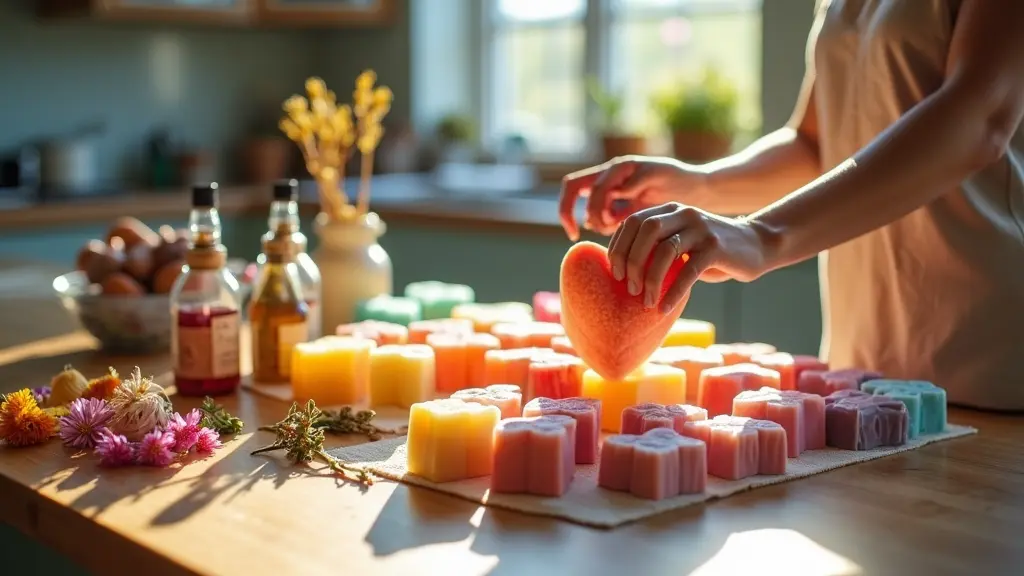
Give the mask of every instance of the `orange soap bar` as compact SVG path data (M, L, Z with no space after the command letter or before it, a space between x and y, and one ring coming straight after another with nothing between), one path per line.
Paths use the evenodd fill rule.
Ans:
M494 325L500 323L520 323L533 321L532 306L518 302L503 302L499 303L469 303L456 305L452 310L451 317L456 318L468 319L473 323L475 332L489 333Z
M669 366L654 364L644 364L621 380L606 380L592 370L584 372L582 396L598 400L602 402L602 430L615 433L620 433L622 413L627 407L648 403L663 404L684 404L686 395L686 374L683 370Z
M687 346L705 348L715 343L715 325L705 321L689 319L679 319L673 324L671 329L662 342L662 347Z
M769 354L777 352L777 348L769 344L761 343L733 343L729 344L715 344L708 347L711 350L721 353L724 359L726 365L740 364L752 362L752 357L762 355Z
M437 391L441 393L450 393L467 388L479 388L484 386L486 379L485 356L487 351L499 349L500 344L497 338L491 334L477 333L464 334L437 333L428 335L427 344L434 349L436 373L435 379Z
M709 417L731 414L734 399L741 392L748 390L759 390L764 387L772 388L777 390L781 389L780 376L777 371L747 363L706 369L702 372L699 385L698 404L708 410Z
M667 313L660 312L658 306L645 308L643 294L633 296L628 293L625 280L619 282L613 277L605 248L592 242L579 242L570 248L562 261L560 273L560 292L562 300L562 322L567 335L580 358L601 377L610 381L624 380L635 370L645 363L649 357L661 344L685 306L685 299ZM657 300L659 304L683 267L686 258L679 258L669 269Z
M407 344L409 333L407 327L399 324L375 320L366 320L359 322L339 325L336 330L336 336L350 336L374 340L378 346L402 344Z
M700 376L704 369L724 366L724 358L720 353L709 349L690 346L674 346L660 348L653 353L648 362L672 366L684 370L687 376L687 393L686 404L698 404L698 397Z
M454 399L442 399L413 404L410 411L407 439L407 467L409 472L433 482L440 483L491 475L493 463L493 435L501 415L498 407Z
M467 319L437 319L433 320L412 321L408 326L408 342L414 344L426 344L427 336L436 333L465 334L473 333L474 330L472 321Z
M578 356L576 351L567 337L563 336L559 336L552 338L550 347L556 352Z
M499 338L503 349L534 347L543 348L550 348L553 337L564 336L564 329L560 324L547 322L532 322L498 323L491 327L491 333Z
M794 355L783 352L777 352L769 354L756 355L751 358L752 363L780 372L781 390L796 390L800 374L807 370L816 370L825 371L829 369L828 364L820 361L817 357L806 355Z
M515 348L511 349L488 350L485 354L484 360L485 364L485 384L514 384L525 390L527 389L529 366L532 360L536 357L556 353L548 348Z

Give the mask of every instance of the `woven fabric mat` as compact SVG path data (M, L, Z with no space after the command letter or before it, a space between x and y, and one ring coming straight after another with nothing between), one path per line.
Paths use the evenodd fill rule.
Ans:
M553 517L584 525L601 528L610 528L668 511L711 500L722 498L751 489L789 481L857 463L876 459L919 448L928 444L977 433L975 428L950 424L944 433L919 437L903 446L862 451L849 451L830 448L805 452L798 458L788 460L787 474L776 476L756 476L737 481L728 481L709 476L706 490L703 494L678 496L657 501L644 500L625 493L606 490L597 486L597 465L579 465L568 492L559 498L509 494L489 494L489 476L440 484L406 473L406 436L335 449L329 452L344 462L367 469L381 477L439 491L473 502L539 516Z

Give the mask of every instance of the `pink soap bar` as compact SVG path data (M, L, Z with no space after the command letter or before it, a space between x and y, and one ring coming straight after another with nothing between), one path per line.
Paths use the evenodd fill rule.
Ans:
M534 318L538 321L544 322L561 323L561 301L559 292L553 292L539 291L534 294L532 301Z
M752 427L738 425L732 421L730 416L720 416L710 420L688 422L684 426L684 435L703 441L706 445L708 474L729 480L737 480L758 474L759 458L758 448L759 443L757 430Z
M557 336L552 338L551 343L551 347L555 352L577 356L578 355L574 347L573 347L567 336Z
M522 414L522 394L519 386L506 384L497 384L482 388L473 388L461 390L454 393L449 397L467 402L472 402L496 407L500 409L502 419L518 417Z
M501 343L501 349L507 349L531 347L550 348L553 337L564 336L564 329L561 324L546 322L511 322L509 323L496 323L491 328L491 333L497 337Z
M484 364L485 384L514 384L525 390L527 389L529 367L530 363L534 358L548 354L554 354L553 350L546 348L517 348L515 349L489 350L485 353Z
M741 392L745 390L758 390L764 387L780 389L780 376L777 371L761 367L755 364L746 363L709 368L701 372L698 396L698 404L707 409L709 416L730 415L732 410L733 399Z
M756 391L743 391L734 398L732 414L738 417L745 417L758 420L767 420L778 424L785 430L787 441L787 452L789 457L794 458L798 457L805 448L805 422L804 407L802 399L783 397L780 391L770 388L764 388Z
M566 354L552 353L551 354L535 355L531 360L528 366L527 381L527 400L542 397L558 399L578 397L582 395L583 375L586 370L586 365L578 357Z
M795 390L800 376L806 370L828 370L828 365L820 361L817 357L804 355L793 355L783 352L775 352L775 353L753 356L750 361L763 367L775 370L780 373L780 384L782 390Z
M880 379L882 375L876 372L853 369L833 370L807 370L801 373L797 381L797 389L803 392L816 394L822 396L828 396L834 392L841 390L860 390L860 385L869 380Z
M776 346L764 343L732 343L730 344L713 344L706 349L721 354L726 365L744 364L752 362L752 357L762 355L769 354L777 352Z
M556 415L528 418L513 418L499 422L494 431L494 455L490 489L495 492L508 493L522 493L554 497L562 496L568 489L575 471L574 456L576 421L570 417Z
M631 434L638 435L657 428L666 428L681 433L686 421L707 420L707 411L700 407L682 404L665 405L653 403L644 403L623 409L620 430L622 434Z
M851 395L845 398L834 399L826 405L826 436L828 446L848 450L868 450L882 446L898 446L906 443L908 435L909 417L906 406L902 401L890 399L884 396L857 396Z
M669 429L655 429L643 435L624 434L609 436L605 441L598 473L598 485L606 489L627 492L641 498L658 500L683 494L695 494L705 491L707 472L707 450L704 442L683 436Z
M748 428L756 429L758 437L758 473L768 475L780 475L785 474L788 451L787 431L778 423L767 420L751 419L744 419L736 417L731 417L742 421L737 423Z
M797 391L783 391L779 394L785 399L794 399L802 402L803 412L803 450L818 450L826 447L825 417L825 401L821 396Z
M570 417L577 421L575 438L576 442L575 451L576 464L592 464L597 462L599 447L601 416L601 401L585 398L577 398L555 399L540 397L528 402L523 408L523 417L533 417L545 415L561 415Z
M405 344L408 340L408 328L399 324L375 320L366 320L359 322L339 325L336 329L336 336L348 336L365 339L374 340L378 346L393 344Z

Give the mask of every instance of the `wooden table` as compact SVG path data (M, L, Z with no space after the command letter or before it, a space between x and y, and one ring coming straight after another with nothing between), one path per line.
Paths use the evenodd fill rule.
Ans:
M981 434L662 515L611 531L589 529L563 522L489 509L426 490L383 481L365 490L338 481L319 466L291 467L280 456L250 457L249 451L268 442L269 434L251 431L259 424L277 421L287 408L282 403L242 393L222 402L247 423L246 431L210 459L171 470L137 468L100 471L92 457L75 458L56 441L29 449L0 449L0 518L97 573L270 575L361 574L713 574L745 569L761 574L1024 574L1024 422L1020 418L953 410L952 421L979 427ZM92 350L94 344L48 295L13 288L0 291L0 390L43 384L68 361L94 375L111 363L126 373L134 364L166 381L167 358L108 358ZM0 278L48 273L44 268L0 266ZM174 399L179 411L195 406L194 400Z

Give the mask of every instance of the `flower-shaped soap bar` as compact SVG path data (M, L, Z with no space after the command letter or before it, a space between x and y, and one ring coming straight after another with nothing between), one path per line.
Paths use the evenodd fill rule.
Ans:
M684 426L684 435L701 440L707 445L708 474L729 480L737 480L758 474L784 474L787 460L787 442L785 429L777 423L755 419L722 415L709 420L687 422Z
M840 390L859 390L862 384L867 381L882 378L880 373L855 369L845 369L832 371L814 370L804 370L797 379L797 390L808 393L816 394L824 397Z
M848 450L868 450L882 446L898 446L906 443L909 431L909 416L905 403L885 396L867 396L851 394L844 398L832 398L835 394L826 399L826 437L828 446ZM835 393L850 392L854 391L842 391Z
M575 472L575 439L577 422L571 417L559 415L546 415L537 417L512 418L498 423L494 433L494 463L491 478L491 491L505 493L522 493L555 497L561 496L567 491Z
M646 403L625 408L622 413L621 433L639 435L656 428L667 428L682 433L683 426L687 421L707 420L707 411L701 407L683 404L673 404L665 405L653 403Z
M575 456L576 462L580 464L591 464L597 461L600 432L601 414L601 401L587 398L577 398L555 399L541 397L530 400L523 409L523 417L532 417L546 415L562 415L570 417L577 421Z
M703 441L682 436L670 429L661 428L652 430L642 435L623 434L610 436L605 440L599 470L598 485L606 489L627 492L644 499L658 500L684 494L701 494L706 487L707 467L707 450Z
M817 395L793 391L781 391L766 387L756 391L745 391L736 396L733 403L733 415L773 421L783 426L787 432L789 457L796 457L805 450L817 450L825 447L825 403L823 398Z
M519 385L497 384L482 388L473 388L461 390L452 394L450 398L497 407L501 412L501 418L506 419L520 416L522 412L522 394Z

